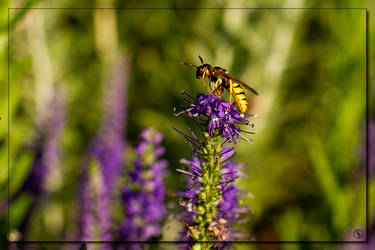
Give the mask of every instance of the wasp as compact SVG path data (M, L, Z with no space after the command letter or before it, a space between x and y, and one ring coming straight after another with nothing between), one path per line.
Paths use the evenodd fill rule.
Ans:
M196 67L196 78L201 79L207 92L216 94L220 99L224 90L228 90L230 94L229 101L229 108L231 104L231 99L233 95L234 101L242 113L246 112L248 104L244 89L242 87L252 92L253 94L258 95L258 93L251 87L239 79L229 73L224 69L218 66L213 66L203 62L202 56L198 56L202 64L198 66L190 63L180 62L185 65ZM206 76L209 80L209 90L205 81ZM215 83L214 84L214 88L211 87L211 82Z

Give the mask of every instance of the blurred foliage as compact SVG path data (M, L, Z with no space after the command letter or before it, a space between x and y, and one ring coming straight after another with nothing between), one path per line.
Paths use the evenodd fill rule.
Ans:
M244 192L252 194L245 201L253 211L252 220L238 228L260 241L306 241L355 240L352 235L353 229L365 227L365 170L364 166L366 101L366 9L187 9L191 7L231 7L248 6L247 2L222 1L202 2L193 0L183 5L171 0L165 0L151 6L171 9L47 9L10 9L9 100L8 107L7 64L7 7L118 7L149 7L148 3L112 1L25 1L3 1L0 5L0 83L0 146L0 196L4 202L8 194L7 180L8 146L9 142L10 194L14 194L28 174L34 154L30 149L39 134L36 128L46 107L45 99L54 84L63 87L67 98L66 123L60 140L62 152L59 173L47 182L57 183L49 196L40 203L31 216L30 225L23 240L68 240L77 237L77 193L83 158L90 142L98 131L102 115L102 93L111 77L112 69L118 55L129 57L131 67L128 103L127 139L129 146L126 162L131 162L132 148L137 142L137 135L144 127L153 126L165 135L165 146L171 174L168 183L171 197L168 201L177 204L174 192L182 187L183 177L175 172L181 157L190 158L191 154L186 141L171 129L173 125L186 132L190 124L184 117L175 117L172 109L183 105L182 89L194 95L205 90L195 76L195 69L178 64L182 61L199 64L198 55L202 56L205 62L221 66L250 84L260 93L259 97L249 96L249 112L256 113L253 144L241 143L234 161L248 163L246 170L249 177L238 182ZM6 235L8 219L5 212L1 211L0 233L2 237L18 238L18 229L26 217L33 200L26 193L12 203L10 217L10 235ZM347 1L276 1L266 4L262 1L255 1L250 7L303 7L307 8L364 7L365 1ZM238 244L238 249L316 249L317 246L298 245ZM374 71L368 71L368 86L369 114L374 114ZM368 46L375 44L375 22L370 14ZM370 196L374 194L375 182L371 177L369 189ZM368 60L373 61L375 54L374 49L369 49ZM367 4L370 10L375 10L375 4L369 0ZM370 204L369 210L374 212L374 204ZM7 135L9 121L10 142ZM337 248L331 245L326 249Z

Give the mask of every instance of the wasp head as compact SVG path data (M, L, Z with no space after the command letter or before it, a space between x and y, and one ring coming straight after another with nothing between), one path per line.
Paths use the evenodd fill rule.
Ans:
M206 74L204 75L208 77L212 74L210 74L212 66L209 64L203 64L199 66L198 65L196 72L196 78L199 79L203 77L204 73Z

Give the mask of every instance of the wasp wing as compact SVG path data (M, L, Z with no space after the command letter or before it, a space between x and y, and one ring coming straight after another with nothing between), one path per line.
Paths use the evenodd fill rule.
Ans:
M216 72L220 75L233 80L233 81L237 82L247 89L251 91L253 93L258 96L258 93L254 90L256 89L254 89L242 81L234 76L228 73L221 70L217 70Z

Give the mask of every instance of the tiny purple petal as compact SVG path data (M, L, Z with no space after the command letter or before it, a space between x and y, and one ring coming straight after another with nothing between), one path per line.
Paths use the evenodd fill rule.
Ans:
M221 151L222 156L221 163L224 163L233 157L235 153L234 148L235 147L227 148L229 147L224 147Z

